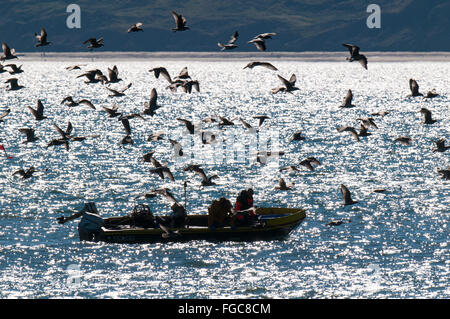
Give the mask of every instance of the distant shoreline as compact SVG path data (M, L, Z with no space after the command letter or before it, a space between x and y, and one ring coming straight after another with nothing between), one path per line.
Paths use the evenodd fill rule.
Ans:
M45 52L45 56L41 56L41 52L30 52L18 53L19 59L25 61L70 61L115 60L187 60L212 61L243 60L247 61L252 60L272 60L318 62L338 62L343 61L348 54L348 51L332 52L125 52L100 51L96 52ZM431 61L450 62L450 52L364 52L368 57L371 62L392 62Z

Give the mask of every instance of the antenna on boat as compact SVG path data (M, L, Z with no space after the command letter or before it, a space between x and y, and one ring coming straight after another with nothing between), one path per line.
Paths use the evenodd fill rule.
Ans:
M184 182L184 207L187 212L187 190L186 192L188 182L186 179Z

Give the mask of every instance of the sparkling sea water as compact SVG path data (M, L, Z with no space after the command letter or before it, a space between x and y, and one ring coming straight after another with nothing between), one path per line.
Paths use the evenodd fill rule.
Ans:
M368 72L355 62L335 61L314 62L297 60L268 59L279 69L278 73L264 68L242 69L251 60L239 59L121 59L72 61L34 57L13 62L23 66L24 73L16 75L0 74L1 82L15 76L25 88L18 91L0 90L0 113L8 108L12 111L0 125L0 140L11 160L0 153L0 298L450 298L449 214L450 210L450 185L435 170L450 167L450 151L433 153L434 141L444 137L450 145L450 62L415 59L403 62L369 61ZM137 203L147 203L156 214L169 213L169 205L163 198L135 199L138 195L155 188L167 187L184 204L183 181L189 180L186 202L189 213L205 214L212 200L224 196L234 201L240 190L253 186L256 206L301 207L307 210L307 218L284 240L245 242L222 242L200 241L135 245L79 242L76 221L61 226L55 218L76 212L88 201L95 201L102 216L119 216L129 213ZM176 118L198 121L207 117L220 115L235 121L235 126L219 129L216 123L203 123L202 128L225 138L236 138L235 150L247 150L246 141L253 136L240 122L239 117L257 128L257 120L251 117L261 114L271 117L259 129L258 136L270 131L272 149L286 152L276 161L261 166L250 151L241 156L231 156L236 151L226 146L223 159L209 146L196 142L184 144L183 149L194 159L182 161L173 157L173 149L167 138L180 139L186 136L184 126ZM159 109L154 117L130 120L134 145L119 145L126 132L117 118L108 118L101 106L111 107L116 102L123 113L142 112L153 88L157 88ZM77 78L83 71L98 68L104 72L116 64L123 81L110 87L121 88L132 82L124 97L112 98L102 84L84 84L85 78ZM165 66L173 77L187 65L190 76L200 82L201 93L170 92L165 79L156 79L148 69ZM347 125L360 129L357 119L382 110L390 111L385 117L373 117L378 127L368 129L373 134L356 143L348 132L338 133L336 127ZM65 130L69 120L74 125L73 135L89 137L83 142L71 142L69 153L61 146L46 148L48 142L58 136L53 123ZM154 157L171 168L177 181L162 180L148 171L153 165L141 161L142 154L155 150ZM215 186L201 187L199 177L181 169L190 163L201 164L208 175L218 174ZM271 94L271 89L281 85L276 73L288 78L296 73L299 90L291 94ZM299 173L280 172L279 168L294 164L311 155L323 163L312 172L299 165ZM430 100L408 97L410 77L418 80L422 94L436 87L440 96ZM76 100L90 99L98 110L83 106L71 108L59 104L69 94ZM26 106L35 108L38 98L43 102L48 119L36 122ZM358 204L344 208L339 184L346 184ZM39 141L23 145L24 135L17 130L24 127L35 128ZM11 175L17 170L31 166L39 170L31 179L23 180ZM353 91L355 109L339 109L348 89ZM438 123L423 125L422 107L428 108ZM275 191L280 176L293 185L290 191ZM167 133L162 141L148 142L148 134L161 131ZM412 144L406 147L392 140L400 136L411 136ZM326 222L350 218L350 223L328 228ZM302 130L305 141L291 142L292 133ZM83 62L82 70L67 71L64 67ZM379 188L387 189L384 193L372 192Z

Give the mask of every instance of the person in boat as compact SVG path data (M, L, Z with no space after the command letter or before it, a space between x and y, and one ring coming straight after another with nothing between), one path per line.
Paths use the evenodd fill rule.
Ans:
M241 191L239 195L236 200L235 207L235 213L232 220L232 226L248 226L253 224L257 222L258 218L255 212L253 198L253 188L248 188L250 189Z
M219 227L223 227L229 225L231 221L232 213L233 206L229 200L222 196L219 200L213 200L212 204L208 208L208 226L211 230Z
M169 216L165 217L157 217L157 221L160 225L172 228L180 228L186 226L187 222L187 215L186 210L183 205L182 205L178 203L174 203L171 207L172 212Z

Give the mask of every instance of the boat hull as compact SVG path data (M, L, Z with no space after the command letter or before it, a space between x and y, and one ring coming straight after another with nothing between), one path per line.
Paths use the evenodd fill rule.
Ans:
M95 240L111 243L142 243L165 242L181 242L193 240L228 241L247 241L264 240L283 239L301 223L306 215L305 211L301 209L277 208L258 208L256 212L261 218L263 225L252 227L233 227L229 226L212 229L207 227L207 215L193 215L189 216L189 225L185 228L174 228L170 229L172 233L169 237L161 228L139 228L109 229L102 227L101 231L95 236Z

